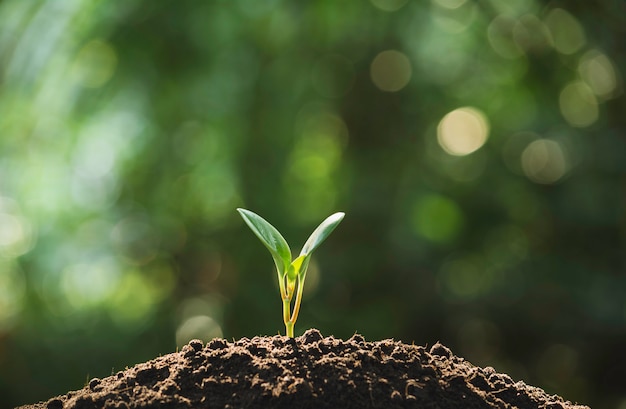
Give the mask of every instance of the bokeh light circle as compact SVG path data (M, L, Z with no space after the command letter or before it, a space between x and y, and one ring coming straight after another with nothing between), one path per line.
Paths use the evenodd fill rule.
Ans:
M380 90L390 92L395 92L404 88L410 81L412 73L411 63L406 55L396 50L387 50L378 54L372 62L370 72L372 81Z
M450 198L437 194L428 194L419 198L414 204L411 220L414 231L431 242L440 243L447 243L455 239L459 233L464 223L464 219L462 211L458 204Z
M530 143L522 153L522 167L524 172L528 178L537 183L544 184L551 184L556 182L564 176L568 169L568 163L564 152L560 144L554 140L546 139L540 139Z
M571 83L564 87L559 96L559 104L560 110L563 116L570 125L574 127L586 127L591 125L597 121L599 114L598 102L592 90L588 85L581 81L577 81Z
M477 150L484 145L488 137L489 131L489 124L485 115L480 111L471 107L464 107L455 110L445 115L438 125L437 130L437 138L440 145L446 152L452 155L459 156L467 155Z

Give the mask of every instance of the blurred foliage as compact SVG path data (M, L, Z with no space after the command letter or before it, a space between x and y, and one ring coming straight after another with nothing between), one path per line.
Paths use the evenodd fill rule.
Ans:
M297 332L315 326L325 334L347 338L357 330L371 340L390 337L426 345L440 340L477 365L488 366L595 408L625 407L626 345L626 124L622 74L626 65L626 10L622 1L454 0L384 0L291 2L278 0L185 1L4 0L0 5L0 407L33 402L82 387L86 381L172 351L192 337L243 338L283 330L272 262L235 213L237 205L252 209L277 225L291 243L303 240L320 219L337 210L346 211L346 219L311 266Z

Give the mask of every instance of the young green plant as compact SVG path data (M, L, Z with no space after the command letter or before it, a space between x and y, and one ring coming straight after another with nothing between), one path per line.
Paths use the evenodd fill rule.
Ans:
M276 267L283 307L283 317L287 337L294 338L294 327L299 312L307 269L313 251L325 240L346 215L342 212L335 213L324 220L314 231L305 243L298 257L292 260L291 251L286 241L276 228L260 216L249 210L237 208L245 222L271 253ZM295 294L292 310L292 300Z

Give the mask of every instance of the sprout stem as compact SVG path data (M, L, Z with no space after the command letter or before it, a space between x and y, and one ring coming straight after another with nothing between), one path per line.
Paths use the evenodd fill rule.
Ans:
M290 321L290 307L291 299L288 297L284 297L282 298L283 304L283 319L286 326ZM293 322L292 325L293 327Z
M298 275L298 283L295 302L294 303L294 309L290 319L291 322L295 324L296 321L299 313L303 290L304 284L304 280L300 278L302 277Z
M292 322L287 321L286 323L285 321L286 331L286 335L291 338L294 338L294 323Z

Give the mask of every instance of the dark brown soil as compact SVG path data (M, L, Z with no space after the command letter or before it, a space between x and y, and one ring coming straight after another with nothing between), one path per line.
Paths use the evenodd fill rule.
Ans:
M180 351L135 366L103 379L93 378L85 388L37 404L24 406L19 409L173 408L446 408L586 408L547 394L542 390L513 380L507 375L497 373L492 367L480 368L452 354L449 349L438 343L428 349L391 340L367 343L361 335L355 335L346 341L331 337L323 338L319 331L314 329L295 339L280 336L247 338L232 342L217 338L205 345L200 340L193 340Z

